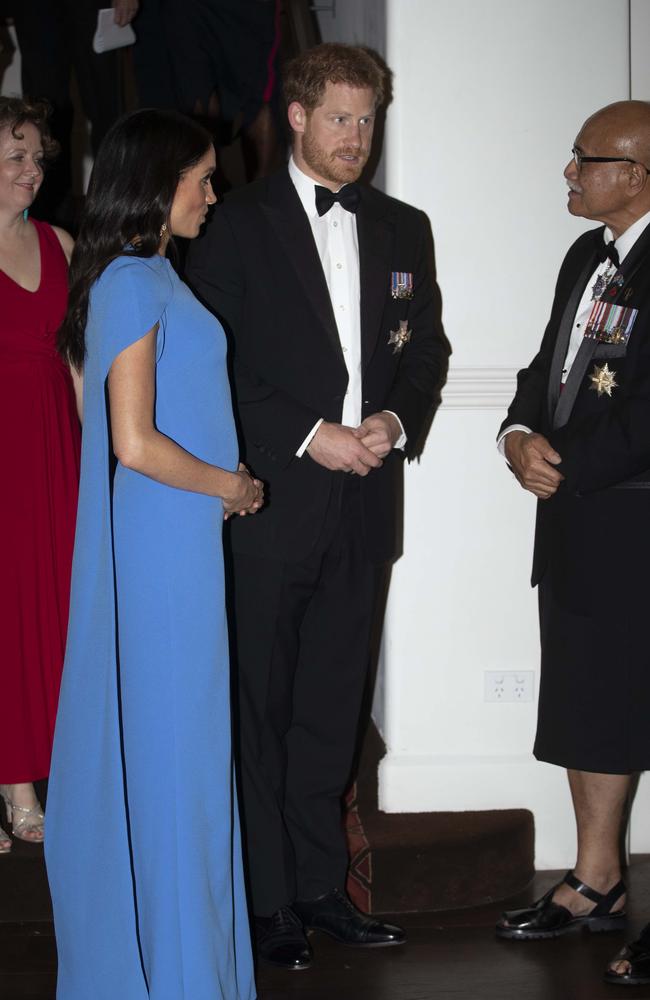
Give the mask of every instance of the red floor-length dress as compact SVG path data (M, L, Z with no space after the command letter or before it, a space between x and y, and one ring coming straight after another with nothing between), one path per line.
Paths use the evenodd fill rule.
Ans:
M41 283L35 292L27 291L0 270L0 759L0 784L27 782L47 777L65 644L79 471L80 431L70 373L55 350L56 333L64 317L67 298L67 263L57 236L47 224L36 222L41 256Z

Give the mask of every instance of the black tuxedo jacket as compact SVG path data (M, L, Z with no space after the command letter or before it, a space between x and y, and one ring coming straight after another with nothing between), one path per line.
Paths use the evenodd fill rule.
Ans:
M348 378L329 294L311 228L287 169L230 194L215 214L204 235L193 242L188 257L187 278L201 299L220 318L231 338L235 401L244 460L267 485L268 507L254 517L232 520L232 541L234 550L286 559L302 559L316 544L333 491L341 488L343 474L326 471L306 454L296 458L295 453L319 418L340 423ZM373 189L363 188L357 219L360 265L363 417L387 408L398 414L406 431L409 458L421 447L423 433L437 405L446 374L449 349L440 321L440 299L434 276L430 230L424 214ZM400 553L400 497L403 455L395 449L379 468L361 480L365 538L370 559L378 563L395 558ZM392 299L390 284L393 270L413 273L413 299ZM397 354L389 343L390 331L398 329L400 320L407 320L411 341Z
M607 301L639 310L627 345L604 344L588 338L582 343L562 393L560 389L561 375L576 310L584 290L598 262L597 251L603 241L603 227L584 233L570 248L559 273L550 319L539 351L530 366L517 374L517 391L501 429L518 422L546 436L563 459L558 467L565 478L554 497L538 503L532 582L534 586L550 567L555 594L567 606L581 613L591 613L611 589L613 580L625 580L624 587L630 588L647 575L647 566L642 566L640 539L650 535L647 518L650 513L650 226L643 232L619 268L624 283L604 296ZM610 395L596 392L591 375L606 362L617 384Z

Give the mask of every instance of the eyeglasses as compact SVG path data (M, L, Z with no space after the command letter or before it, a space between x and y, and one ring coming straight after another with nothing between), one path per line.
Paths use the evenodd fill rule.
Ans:
M593 156L584 155L573 146L572 151L573 160L579 172L584 163L591 163L626 162L641 165L646 171L646 173L650 173L650 170L643 164L631 158L627 157Z

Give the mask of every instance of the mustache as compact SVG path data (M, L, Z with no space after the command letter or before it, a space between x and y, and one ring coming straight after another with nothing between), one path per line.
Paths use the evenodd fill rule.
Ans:
M367 153L359 148L342 148L335 151L332 155L332 157L336 157L342 155L357 156L355 157L363 158L367 157Z
M567 181L567 185L569 189L570 190L576 193L580 193L581 189L579 185L578 185L573 182Z

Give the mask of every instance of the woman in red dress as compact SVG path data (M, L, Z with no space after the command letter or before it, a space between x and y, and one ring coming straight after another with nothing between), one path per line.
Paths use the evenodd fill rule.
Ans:
M55 151L46 126L46 107L23 100L0 97L0 452L4 472L0 500L0 650L0 791L14 836L36 843L43 840L43 815L32 782L47 777L65 643L79 463L80 430L72 375L57 353L54 339L65 314L67 295L67 266L73 242L66 232L28 219L28 211L42 182L44 161ZM0 827L0 854L12 847L8 834Z

